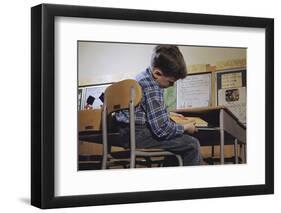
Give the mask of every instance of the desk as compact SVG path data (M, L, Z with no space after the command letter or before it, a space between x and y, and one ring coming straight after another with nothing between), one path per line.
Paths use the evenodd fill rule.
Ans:
M216 107L204 107L196 108L180 109L172 111L185 115L183 116L193 116L200 117L209 123L207 127L198 128L199 132L194 135L199 138L201 146L220 145L220 163L224 165L224 145L233 144L235 153L235 163L238 163L238 144L242 145L244 146L243 153L243 163L246 162L246 128L229 109L224 106L218 106Z
M100 131L82 131L78 133L78 140L81 141L85 141L93 143L103 144L102 139L102 132ZM112 140L111 141L116 143L120 146L117 142L119 142L118 140L119 138L117 137L121 134L117 133L108 133L108 140ZM112 145L114 146L115 144L113 143Z

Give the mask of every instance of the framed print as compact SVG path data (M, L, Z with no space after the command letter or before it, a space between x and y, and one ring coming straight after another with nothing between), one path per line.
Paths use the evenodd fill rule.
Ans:
M135 10L63 5L42 4L31 8L31 77L31 130L31 204L43 209L52 208L129 203L268 194L274 193L274 20L269 18L244 17L158 11ZM173 149L173 140L177 140L185 148L178 150ZM164 53L168 55L164 61L176 58L172 63L158 62ZM187 148L188 144L192 144L193 158ZM147 140L143 139L143 128L147 133ZM176 83L180 79L184 79L187 74L188 78ZM174 64L182 65L175 69ZM188 108L190 102L195 105ZM163 90L169 87L169 92Z

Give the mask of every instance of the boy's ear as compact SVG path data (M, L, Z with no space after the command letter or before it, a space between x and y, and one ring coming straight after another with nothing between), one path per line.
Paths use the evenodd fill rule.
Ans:
M152 72L154 77L156 78L159 77L163 76L163 74L161 70L157 68L154 68Z

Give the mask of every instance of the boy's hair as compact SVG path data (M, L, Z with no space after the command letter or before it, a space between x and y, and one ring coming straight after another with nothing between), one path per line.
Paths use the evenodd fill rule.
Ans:
M154 50L151 59L151 67L160 69L163 72L164 76L170 77L174 77L177 79L182 79L186 77L187 73L186 65L183 56L180 51L178 47L174 45L159 45L154 48Z

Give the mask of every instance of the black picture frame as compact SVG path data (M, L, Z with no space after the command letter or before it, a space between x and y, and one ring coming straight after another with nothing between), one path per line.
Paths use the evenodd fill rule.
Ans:
M31 204L40 208L53 208L98 205L132 203L162 201L205 198L210 198L267 194L274 194L274 83L274 20L269 18L264 18L233 16L201 14L172 12L106 8L98 7L76 6L46 4L42 4L31 8ZM265 140L265 184L257 185L229 186L208 188L153 191L122 193L83 195L63 196L55 197L54 192L55 187L54 152L55 114L54 55L55 46L54 41L54 19L59 16L67 17L96 18L114 20L125 20L151 22L173 23L190 24L245 27L265 29L266 44L265 53L265 95L265 113L266 117Z

